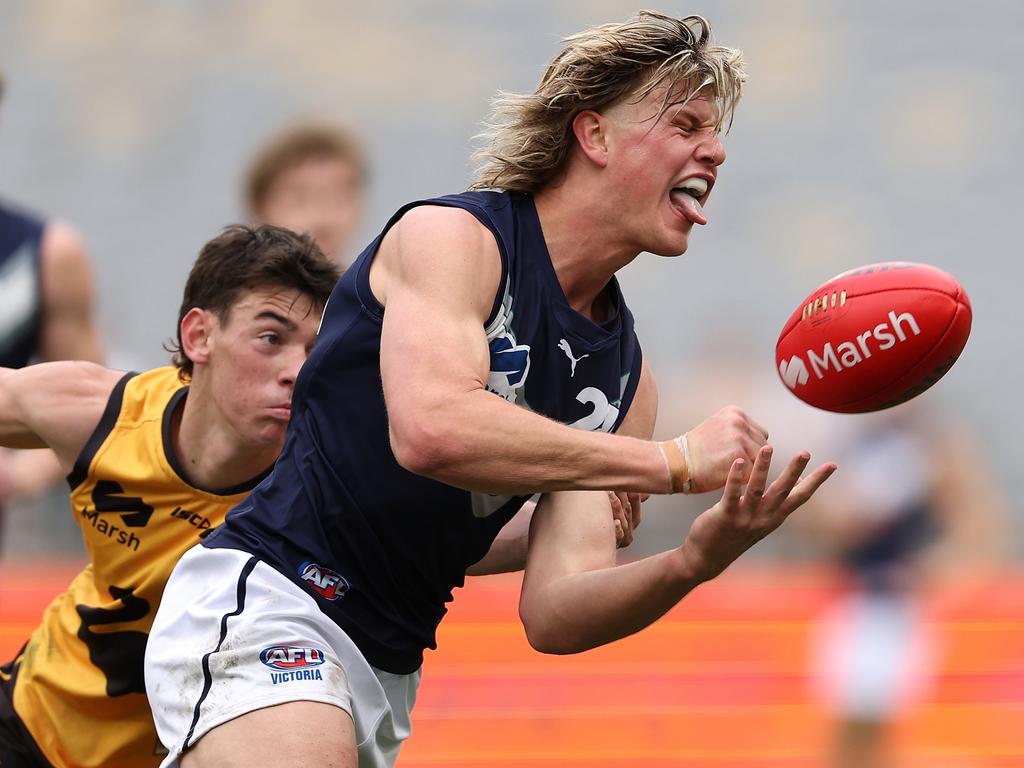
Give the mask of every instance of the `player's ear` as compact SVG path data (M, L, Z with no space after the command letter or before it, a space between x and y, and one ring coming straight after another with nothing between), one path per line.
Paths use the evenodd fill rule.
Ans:
M572 129L581 150L586 157L593 163L602 168L607 165L608 145L608 121L606 117L593 110L583 110L575 116L572 123Z
M180 324L182 350L193 363L208 363L212 346L210 342L211 333L215 319L212 313L204 309L193 307L183 317Z

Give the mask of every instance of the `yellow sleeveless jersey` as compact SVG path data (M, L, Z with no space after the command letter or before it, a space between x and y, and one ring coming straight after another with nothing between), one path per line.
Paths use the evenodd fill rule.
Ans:
M114 766L126 768L158 765L162 757L145 694L143 668L145 644L167 579L180 556L223 519L228 509L245 497L258 478L242 487L208 491L191 485L176 461L170 439L174 412L182 406L188 390L178 379L176 369L168 367L124 377L113 390L103 416L69 476L73 514L82 531L91 563L74 579L67 591L54 600L22 653L14 690L14 707L46 758L56 766Z

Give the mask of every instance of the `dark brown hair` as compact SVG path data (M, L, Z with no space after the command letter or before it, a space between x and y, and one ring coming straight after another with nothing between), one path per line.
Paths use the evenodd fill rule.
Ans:
M365 156L359 142L348 130L332 125L312 123L295 125L276 135L255 155L248 169L244 185L245 203L250 215L258 214L270 191L281 175L308 160L338 160L350 166L355 172L357 182L361 187L365 182L367 172Z
M183 381L192 375L193 364L183 351L180 322L193 307L213 312L223 324L227 322L232 308L243 293L259 288L276 287L295 290L309 297L316 308L323 308L340 274L338 266L325 256L312 238L272 225L251 226L231 225L203 246L187 279L178 318L177 339L168 346Z

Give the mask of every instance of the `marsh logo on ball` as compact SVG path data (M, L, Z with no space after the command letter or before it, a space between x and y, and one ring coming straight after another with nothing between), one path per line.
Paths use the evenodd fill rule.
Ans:
M806 361L797 354L779 363L779 373L786 386L792 389L809 382L808 366L818 380L822 380L828 371L840 372L855 366L875 353L893 348L896 344L906 341L909 333L917 337L921 332L919 324L913 315L907 311L899 314L894 310L890 310L887 317L888 322L880 323L856 335L853 340L844 341L834 346L831 341L824 344L819 353L811 349L805 350Z
M779 365L779 372L785 384L791 389L795 389L797 385L802 385L807 383L809 376L805 362L798 356L794 356L788 360L783 360Z

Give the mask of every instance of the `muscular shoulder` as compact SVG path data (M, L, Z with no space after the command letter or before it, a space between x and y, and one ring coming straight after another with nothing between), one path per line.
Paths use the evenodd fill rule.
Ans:
M480 265L493 261L500 268L498 247L493 233L470 212L461 208L432 205L422 205L408 211L396 224L393 230L394 239L400 255L406 258L427 252L439 260L454 259Z
M392 228L383 240L371 274L371 281L374 292L386 307L388 294L398 285L427 289L431 286L443 286L453 299L466 294L487 313L501 278L501 259L495 235L472 214L464 209L432 205L422 205L409 210Z

